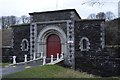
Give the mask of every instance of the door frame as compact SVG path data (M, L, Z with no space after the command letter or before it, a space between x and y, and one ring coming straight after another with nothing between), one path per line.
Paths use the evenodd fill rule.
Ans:
M37 54L38 56L36 57L40 57L39 54L40 56L42 51L43 52L43 56L47 56L46 50L47 52L46 47L46 41L48 36L52 34L54 34L58 35L59 39L60 37L61 43L61 52L64 53L64 58L67 57L67 42L66 44L67 41L66 36L63 30L57 26L54 26L50 25L52 26L47 26L40 31L38 36L37 43Z

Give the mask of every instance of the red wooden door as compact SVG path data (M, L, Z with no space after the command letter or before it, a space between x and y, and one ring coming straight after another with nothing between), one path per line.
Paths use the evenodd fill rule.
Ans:
M47 57L49 57L50 58L52 54L54 57L54 59L57 55L58 52L60 55L61 51L61 42L59 36L58 36L54 34L53 34L49 36L48 35L47 42Z

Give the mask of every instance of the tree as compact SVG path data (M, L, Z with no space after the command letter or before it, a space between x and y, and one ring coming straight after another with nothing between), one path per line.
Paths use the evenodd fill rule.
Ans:
M11 21L10 19L10 25L15 25L16 23L16 16L10 16Z
M2 28L8 28L12 25L15 25L16 23L16 18L18 17L11 15L13 16L2 16L1 19Z
M92 6L96 5L94 4L101 6L99 5L103 5L110 2L111 3L116 2L113 0L84 0L86 1L82 3L83 5L86 4ZM118 1L119 1L120 0L118 0Z
M24 15L20 17L17 17L12 15L10 16L4 16L0 17L0 23L3 29L4 28L8 28L12 25L23 23L29 23L30 21L30 17Z
M88 16L87 18L90 19L106 19L104 20L109 21L115 19L115 15L110 11L109 11L105 13L103 12L101 12L97 13L97 15L93 13Z
M107 11L109 12L106 12L106 20L110 21L111 20L115 18L115 16L111 11Z
M88 0L85 2L81 4L87 4L91 6L94 6L95 4L100 5L104 5L104 4L103 0Z
M99 19L106 19L106 16L104 12L99 12L98 14L97 12L96 18Z
M96 14L93 13L91 14L86 18L89 19L96 19Z
M5 28L6 24L5 23L5 17L3 15L1 18L1 22L2 28Z
M17 17L16 20L16 24L20 24L20 17Z
M22 18L21 19L22 23L29 23L30 21L30 17L29 17L25 15L24 15L20 17Z

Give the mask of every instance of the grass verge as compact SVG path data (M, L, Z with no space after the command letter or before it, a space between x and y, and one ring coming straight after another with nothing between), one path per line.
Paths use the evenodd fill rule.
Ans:
M63 68L63 67L56 65L45 65L47 66L42 66L36 67L29 69L27 69L23 71L11 74L4 76L2 77L5 78L95 78L96 76L81 72L72 70L72 69Z
M9 65L11 63L0 63L0 66L4 67Z
M92 75L93 74L88 74L84 72L75 71L71 69L66 68L56 65L47 65L43 66L40 66L29 69L27 69L23 71L11 74L4 76L2 77L7 79L6 80L8 79L6 78L13 78L11 79L20 78L42 78L43 80L46 79L51 80L49 79L53 80L57 80L55 79L60 80L76 80L80 78L80 80L120 80L120 78L118 77L114 78L114 77L105 78L104 76L104 78Z

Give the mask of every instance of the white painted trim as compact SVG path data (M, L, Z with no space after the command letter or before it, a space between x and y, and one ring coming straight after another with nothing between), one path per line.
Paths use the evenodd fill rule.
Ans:
M28 51L29 47L29 43L27 39L23 39L21 43L21 50L24 51ZM27 48L25 49L23 49L24 45L23 46L24 42L26 42L27 46Z
M2 46L2 48L12 48L12 46Z
M68 41L68 43L72 43L73 45L74 41Z
M36 50L37 38L37 24L35 23L31 23L30 26L30 57L32 61L33 57L35 60L36 56L37 55L35 55L37 51ZM32 30L33 28L34 30L35 31ZM35 35L32 34L33 32L34 34ZM32 38L33 36L34 38L35 39ZM34 41L34 43L31 42ZM32 47L33 45L34 47L35 48ZM31 51L34 50L34 52Z
M88 38L86 37L82 37L79 44L80 45L79 49L82 51L89 51L90 47L90 43ZM86 49L83 49L83 40L86 40L87 41L86 45Z
M74 52L75 54L75 50L74 45L75 47L74 40L75 42L74 35L74 15L75 17L74 12L71 12L71 20L67 22L67 42L68 40L67 49L68 53L67 54L67 60L65 60L67 64L71 66L73 68L75 68L75 57ZM71 31L73 33L68 33ZM71 37L72 38L69 37L70 35ZM72 47L70 47L71 44ZM70 27L71 27L71 28L70 29ZM70 41L70 42L69 43L69 41Z

